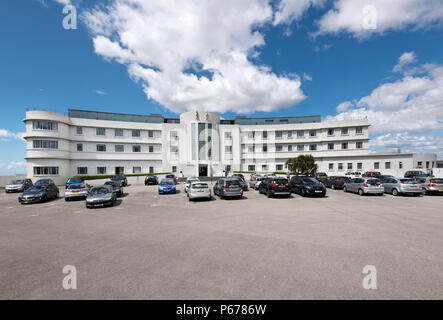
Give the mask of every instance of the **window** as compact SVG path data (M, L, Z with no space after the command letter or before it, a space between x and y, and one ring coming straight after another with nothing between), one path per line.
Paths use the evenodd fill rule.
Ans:
M36 130L42 130L57 131L58 129L58 124L57 122L47 121L33 121L33 129Z
M83 128L81 127L76 127L76 134L78 135L82 135L83 133Z
M315 144L310 144L309 146L309 150L312 151L316 151L317 149L317 145Z
M379 169L379 162L374 162L374 169Z
M148 132L148 136L149 138L153 138L154 133L152 132L154 131L150 130Z
M343 170L343 163L338 163L338 170Z
M252 153L255 152L255 146L253 145L249 146L248 147L248 152Z
M154 167L150 166L149 169L149 173L154 173Z
M279 171L283 171L283 164L277 164L276 166L276 170Z
M361 127L357 127L356 130L356 134L363 134L363 128Z
M304 145L297 145L297 151L304 151Z
M132 137L140 137L141 135L141 134L140 130L132 130Z
M33 140L33 147L36 149L58 149L58 141L48 140Z
M399 169L403 169L403 164L401 160L399 163Z
M104 128L96 128L96 135L99 136L105 136L106 134L106 129Z
M172 166L172 172L175 173L177 172L177 167L176 166Z
M58 175L59 173L59 167L34 167L34 175Z
M348 135L348 128L342 128L341 130L341 134L344 135Z
M333 163L329 163L329 169L331 172L334 168L334 164Z
M232 139L232 137L231 132L227 131L228 132L225 132L224 136L225 134L225 139Z
M268 151L268 147L265 143L263 146L263 152L267 152Z
M288 131L287 134L288 139L291 139L292 137L292 131Z
M277 145L276 148L276 152L281 152L283 149L282 145Z
M124 134L123 129L115 129L115 136L118 137L122 137Z
M139 145L133 145L132 148L132 152L137 153L141 152L141 146Z
M248 165L248 171L255 171L255 165Z
M423 165L422 161L418 161L417 163L417 167L420 168L424 167L423 166Z
M275 134L276 139L281 139L283 134L282 135L282 131L276 131Z
M254 131L250 131L249 133L248 131L248 139L254 139L255 137L255 132Z
M348 149L348 143L344 142L346 143L342 143L342 149L344 150Z
M352 170L353 166L353 164L351 163L347 163L347 168L348 170Z
M227 153L231 153L232 151L232 146L225 146L225 152Z
M334 148L334 143L328 143L328 150L333 150Z
M115 145L115 152L124 152L124 145Z
M363 143L361 142L356 142L356 149L362 149L363 145Z
M385 162L385 169L390 169L391 167L391 163L389 162Z
M288 145L288 152L292 152L293 146L292 145Z
M297 138L303 138L304 136L304 131L297 131Z
M83 144L77 144L77 152L82 152L83 150Z
M149 151L150 153L154 152L154 146L149 146Z
M142 172L141 167L133 167L133 174L140 174Z
M97 167L97 174L100 175L105 175L106 173L106 169L108 168L104 167Z
M363 168L363 164L361 163L357 163L357 168L358 170L362 170Z
M265 164L263 165L262 166L262 171L267 171L269 167L267 167L269 166Z
M263 131L263 139L267 139L268 137L268 132L267 131Z
M177 153L178 151L178 146L170 146L170 152L173 153Z
M426 161L426 167L428 170L430 163L429 161Z
M309 132L309 136L312 137L316 137L316 132L317 134L316 130L310 130Z
M88 168L86 167L77 167L77 174L80 175L87 175L88 173Z
M334 134L334 129L328 129L327 132L328 137L329 136L333 136Z
M172 131L171 130L170 135L171 140L173 140L177 139L178 135L177 131ZM200 123L199 125L201 125Z
M106 152L106 145L104 144L97 144L96 149L97 147L97 152Z

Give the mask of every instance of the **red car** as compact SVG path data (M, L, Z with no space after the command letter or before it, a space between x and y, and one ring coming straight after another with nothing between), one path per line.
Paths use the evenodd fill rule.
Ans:
M367 171L369 172L364 172L362 176L363 177L373 177L378 178L381 174L380 172L376 171Z

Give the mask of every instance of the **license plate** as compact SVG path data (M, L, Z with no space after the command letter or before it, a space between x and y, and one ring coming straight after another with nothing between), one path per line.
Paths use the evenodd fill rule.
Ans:
M408 188L417 188L417 186L411 186Z
M79 191L74 191L71 193L79 193Z
M381 186L379 185L372 185L373 188L379 188Z
M439 189L439 192L443 192L443 189Z
M281 188L285 188L287 186L278 186Z
M319 190L315 190L316 193L320 193L324 191Z
M238 187L233 187L231 188L229 189L231 190L238 190Z
M198 193L203 193L205 191L198 191Z

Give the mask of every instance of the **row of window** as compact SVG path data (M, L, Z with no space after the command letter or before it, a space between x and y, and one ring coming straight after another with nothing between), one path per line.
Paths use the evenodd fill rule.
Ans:
M50 140L33 140L33 148L36 149L58 149L58 141Z
M96 151L99 152L107 152L108 148L106 144L97 144L96 147ZM125 145L114 145L114 152L121 153L125 152ZM132 152L136 153L140 153L141 151L141 146L139 145L132 145ZM84 145L80 143L78 143L76 149L79 153L84 151ZM154 150L154 146L148 146L148 152L153 154Z
M384 169L390 169L392 168L391 163L390 161L386 161L385 163L384 161ZM353 170L354 168L354 164L352 163L346 163L346 169L349 170ZM373 167L374 170L379 170L380 168L380 162L374 162ZM334 171L335 169L335 164L333 163L329 163L328 166L329 171ZM344 170L344 163L337 163L337 170ZM358 164L357 162L356 170L363 170L363 163L359 162ZM397 164L399 169L403 169L403 164L401 161Z
M95 173L98 175L106 175L107 173L107 167L96 167L96 169ZM88 167L77 167L77 174L80 175L88 175ZM135 174L141 174L142 172L142 167L140 166L136 166L132 167L132 173ZM155 173L155 171L154 167L150 166L148 169L149 173ZM122 168L123 170L121 171L124 171L124 168Z
M33 167L34 175L38 176L39 175L58 175L59 173L59 167Z
M307 131L309 137L316 137L319 130L313 129L311 130L300 130L296 131L297 138L305 138L305 132ZM275 131L275 139L279 139L283 138L284 131ZM247 135L249 139L254 139L256 135L256 131L248 131ZM327 136L334 136L336 129L330 128L332 129L327 129ZM349 135L349 128L341 128L341 135ZM263 130L262 133L262 138L267 140L268 136L268 130ZM356 134L363 134L363 128L358 126L355 130ZM225 139L231 139L232 137L231 132L227 131L225 134ZM293 134L293 131L286 131L287 138L292 138Z
M35 120L37 121L33 121L33 129L36 130L42 130L53 131L57 131L58 129L58 123L56 122L51 121L47 121Z
M96 135L99 136L106 136L107 132L107 128L96 128ZM132 130L131 131L131 136L135 138L137 138L141 137L141 132L143 131L138 129L134 129ZM124 135L124 129L113 129L115 138L116 137L123 137ZM79 135L83 135L83 127L76 127L76 134ZM149 139L154 137L154 130L147 130L148 135ZM171 138L173 138L177 137L177 132L171 132Z
M283 151L284 145L276 145L275 148L275 152L284 152L282 151L292 152L294 151L293 146L294 145L287 145L285 149ZM296 145L296 150L297 152L301 152L305 151L305 145L301 144L297 144L299 145ZM309 151L316 151L317 149L317 144L311 144L307 145ZM341 150L346 150L350 147L348 142L343 142L345 143L341 143ZM251 153L256 152L255 146L251 145L253 146L247 146L247 152ZM355 144L355 148L358 149L362 149L363 147L363 142L356 142ZM329 143L328 146L328 150L335 150L335 146L336 147L334 143ZM232 151L232 146L225 146L225 152L227 153L231 153ZM262 152L268 152L268 147L265 143L262 147Z
M253 164L249 164L251 165L248 165L248 171L255 172L257 170L257 166ZM275 166L275 170L278 171L283 171L284 169L284 164L276 164ZM260 168L261 168L261 171L269 171L269 165L267 164L262 164Z

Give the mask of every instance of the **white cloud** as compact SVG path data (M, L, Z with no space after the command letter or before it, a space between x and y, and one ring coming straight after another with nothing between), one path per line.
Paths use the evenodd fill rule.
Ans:
M306 81L312 81L312 76L308 75L310 74L303 73L303 80Z
M326 0L281 0L277 6L273 23L274 25L283 24L289 24L294 21L300 19L305 11L309 9L312 6L317 6L322 5Z
M416 56L415 52L406 52L401 55L397 64L393 69L393 72L400 72L408 65L416 62Z
M443 157L443 136L421 135L412 135L407 132L403 132L399 133L389 133L381 135L371 140L370 143L371 148L377 148L382 149L385 151L396 152L399 148L402 152L425 153L437 153L439 158Z
M24 141L25 132L21 132L15 133L10 131L6 129L0 129L0 141L5 142L11 141L9 140L12 139L18 139Z
M196 109L204 109L209 111L247 113L258 111L270 111L292 106L305 99L299 76L281 75L274 74L269 67L255 64L251 61L257 54L257 50L265 44L263 34L256 28L273 22L273 10L267 0L184 1L164 0L113 0L106 6L101 6L88 11L83 17L93 36L95 52L104 57L127 65L130 76L141 83L148 98L154 100L174 112L180 112ZM279 19L283 19L283 9Z
M314 51L317 52L323 51L327 50L333 46L330 44L323 44L321 45L317 45L314 47Z
M108 93L101 90L95 90L95 93L99 95L107 95Z
M8 170L20 168L26 168L26 162L22 161L10 161L6 166L6 167Z
M364 38L374 34L382 34L388 31L427 29L443 23L443 1L439 0L338 0L333 3L333 8L323 15L318 22L318 30L317 34L336 33L344 32L349 33L358 38ZM369 29L364 28L364 22L368 17L362 10L368 5L374 6L377 12L375 29Z

